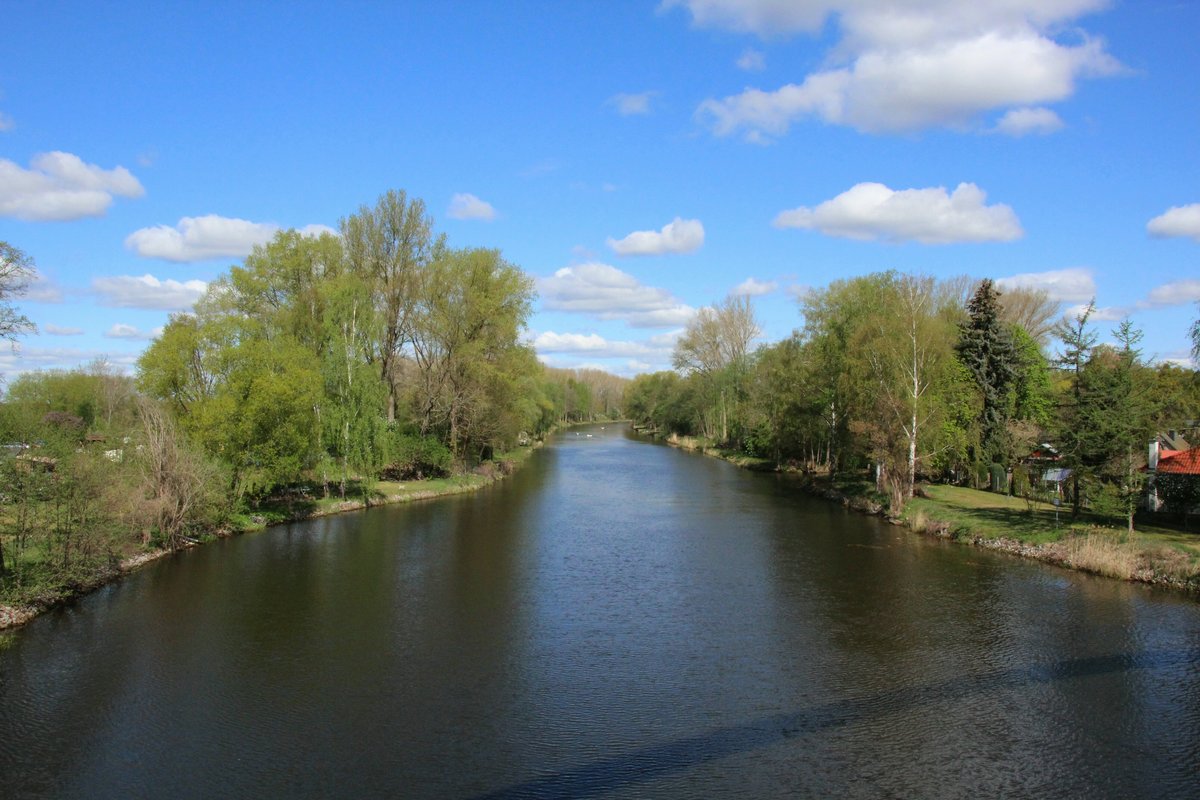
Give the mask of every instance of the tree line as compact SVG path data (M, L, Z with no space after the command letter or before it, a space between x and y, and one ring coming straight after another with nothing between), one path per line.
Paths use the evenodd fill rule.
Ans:
M339 221L337 235L282 231L212 283L191 312L175 314L141 356L131 377L100 361L74 370L23 373L9 383L0 415L0 582L8 588L25 583L76 585L143 544L173 547L299 484L327 497L371 492L376 481L439 477L469 470L564 423L621 418L625 380L596 370L551 369L540 363L524 335L535 294L532 279L493 248L452 248L436 230L422 200L391 191ZM12 339L34 327L7 302L32 276L33 260L5 242L0 280L0 337Z
M1200 415L1200 381L1195 370L1168 363L1150 364L1140 347L1141 333L1125 320L1112 333L1116 344L1098 344L1093 305L1073 317L1054 321L1059 307L1045 293L1021 288L1000 292L992 280L941 279L889 271L837 281L800 299L804 325L785 340L750 349L759 329L748 299L734 297L701 312L680 336L674 351L674 371L638 376L626 389L625 408L634 421L665 434L695 436L745 455L826 475L872 472L877 488L896 512L911 498L920 479L1036 493L1047 465L1072 470L1067 492L1076 514L1085 507L1131 520L1141 495L1148 439L1158 429L1187 427ZM1193 342L1200 348L1200 321L1192 329Z

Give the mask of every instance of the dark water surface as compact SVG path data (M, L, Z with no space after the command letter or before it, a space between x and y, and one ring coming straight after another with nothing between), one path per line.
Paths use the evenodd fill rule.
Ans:
M511 479L477 494L290 525L180 553L30 625L0 655L0 798L246 797L556 798L561 797L1200 797L1200 602L922 538L789 490L788 481L632 439L620 425L561 435Z

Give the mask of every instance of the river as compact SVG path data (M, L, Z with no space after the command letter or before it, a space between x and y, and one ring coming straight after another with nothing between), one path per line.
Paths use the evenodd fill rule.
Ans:
M567 430L534 455L514 477L477 493L296 523L178 553L29 624L0 651L0 797L108 798L141 797L383 797L422 798L695 797L1200 797L1200 603L1184 595L1102 579L917 536L796 491L785 477L747 473L722 462L639 440L622 425Z

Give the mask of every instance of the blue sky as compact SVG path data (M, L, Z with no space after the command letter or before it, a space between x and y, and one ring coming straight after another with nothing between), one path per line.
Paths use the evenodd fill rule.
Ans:
M675 2L201 3L4 3L5 56L0 62L0 237L35 258L40 278L16 305L40 327L15 353L0 347L0 373L73 366L101 356L126 370L172 311L186 310L206 285L279 227L322 230L393 187L423 199L452 246L493 246L537 279L540 297L528 333L544 361L557 366L595 366L626 374L669 367L672 341L696 309L736 292L751 293L767 342L803 325L796 296L836 279L887 269L949 277L962 274L1048 288L1067 310L1095 296L1102 336L1127 314L1144 332L1147 356L1185 360L1200 287L1200 3L1167 1L960 0L680 0Z

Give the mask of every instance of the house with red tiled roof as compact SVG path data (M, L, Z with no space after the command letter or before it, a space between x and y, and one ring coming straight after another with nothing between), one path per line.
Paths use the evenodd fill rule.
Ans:
M1176 495L1190 507L1200 495L1200 447L1180 451L1162 448L1160 439L1156 438L1150 444L1146 469L1149 474L1147 485L1147 508L1151 511L1165 510L1165 506L1172 504L1172 494ZM1189 509L1173 509L1183 511Z
M1166 473L1196 476L1200 477L1200 447L1184 451L1166 451L1160 453L1156 474L1162 474Z

